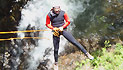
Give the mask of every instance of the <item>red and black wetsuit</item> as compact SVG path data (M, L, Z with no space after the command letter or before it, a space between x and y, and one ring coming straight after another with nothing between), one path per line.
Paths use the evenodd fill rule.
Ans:
M61 26L65 29L62 34L66 39L74 45L78 47L85 55L87 52L80 43L76 41L76 40L72 35L71 33L66 30L67 26L71 23L70 22L69 18L65 12L61 10L59 14L54 14L51 10L46 17L46 26L51 29L53 30L54 27L61 27ZM60 37L54 36L53 34L53 40L54 48L54 52L55 62L58 62L58 53L59 47ZM66 22L64 22L65 19ZM50 23L51 21L51 25Z
M48 13L46 20L46 26L51 29L53 29L55 27L59 27L63 26L63 28L66 28L70 23L70 21L67 15L64 11L61 10L59 14L58 15L53 13L52 11ZM65 19L66 23L64 21ZM51 25L50 23L51 20Z

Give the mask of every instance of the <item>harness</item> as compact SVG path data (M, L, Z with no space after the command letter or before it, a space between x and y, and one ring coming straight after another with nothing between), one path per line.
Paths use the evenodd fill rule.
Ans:
M60 29L58 30L53 30L53 35L59 37L60 37L61 34L62 36L63 31L60 31Z

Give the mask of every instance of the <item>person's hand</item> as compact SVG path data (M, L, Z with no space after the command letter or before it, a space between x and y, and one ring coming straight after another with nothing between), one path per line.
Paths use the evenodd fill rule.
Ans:
M52 29L55 31L59 31L60 29L56 27Z
M63 31L63 27L59 27L60 31Z

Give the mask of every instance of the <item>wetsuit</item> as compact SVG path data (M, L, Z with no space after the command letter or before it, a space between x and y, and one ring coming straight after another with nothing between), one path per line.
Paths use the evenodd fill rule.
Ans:
M53 30L54 27L61 27L61 25L64 29L64 31L62 33L63 36L70 42L74 45L78 47L85 55L87 52L80 43L76 41L76 40L72 35L71 33L66 30L67 26L71 23L70 22L69 18L65 12L61 10L59 14L55 14L51 11L49 12L46 18L46 26L49 28ZM60 37L58 37L53 35L53 40L54 48L54 52L55 62L58 62L58 53L59 47ZM64 22L65 19L66 22ZM51 21L51 25L50 23Z

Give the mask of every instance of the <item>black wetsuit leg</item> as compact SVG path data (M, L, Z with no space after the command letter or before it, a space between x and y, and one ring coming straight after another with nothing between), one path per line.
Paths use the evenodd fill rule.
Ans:
M78 42L76 40L72 35L71 33L65 30L63 32L63 36L70 42L74 45L78 47L85 55L87 52L82 45Z
M54 50L54 54L55 62L58 62L58 53L59 47L60 37L54 36L53 34L53 40Z
M76 40L72 35L72 34L65 30L64 29L63 33L62 33L65 38L74 45L78 47L85 55L87 52L82 45L78 42ZM54 50L54 54L55 62L58 62L58 53L59 47L60 37L54 36L53 34L53 40Z

